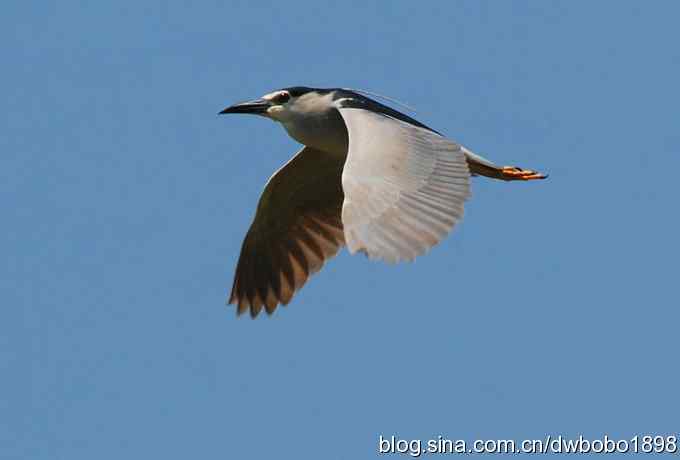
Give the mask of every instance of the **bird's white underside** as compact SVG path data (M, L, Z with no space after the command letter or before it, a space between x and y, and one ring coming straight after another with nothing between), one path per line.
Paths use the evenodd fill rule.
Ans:
M432 132L384 115L357 108L339 108L347 128L349 139L348 155L342 175L342 184L345 196L342 215L346 243L351 254L363 250L369 258L395 262L414 259L442 240L462 218L464 201L470 196L470 174L465 156L461 146Z

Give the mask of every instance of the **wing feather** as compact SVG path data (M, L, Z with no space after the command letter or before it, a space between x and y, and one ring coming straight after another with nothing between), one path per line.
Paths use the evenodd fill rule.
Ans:
M311 275L321 269L325 261L333 257L344 244L344 236L341 215L343 195L341 184L341 174L344 160L310 148L305 147L290 161L274 174L267 184L258 204L256 215L242 245L229 302L237 305L237 312L241 314L249 311L254 318L264 309L270 315L279 304L287 305L293 296L306 282Z
M394 262L414 259L442 240L462 218L464 201L470 196L470 174L464 152L461 146L428 129L405 122L389 116L355 107L338 107L346 124L349 137L349 151L342 175L342 184L345 196L342 213L346 244L351 253L363 251L371 258Z

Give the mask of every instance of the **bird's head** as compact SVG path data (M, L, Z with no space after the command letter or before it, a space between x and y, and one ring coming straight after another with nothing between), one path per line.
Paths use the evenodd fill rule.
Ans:
M297 115L310 114L314 112L327 110L332 102L330 97L323 97L329 95L332 91L299 86L280 89L269 93L257 99L232 105L218 113L223 114L253 114L263 116L284 123Z

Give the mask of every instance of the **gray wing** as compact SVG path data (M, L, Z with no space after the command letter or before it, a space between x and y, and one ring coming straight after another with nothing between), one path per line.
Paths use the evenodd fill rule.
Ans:
M380 259L390 262L414 259L442 240L462 217L464 201L470 196L470 174L464 152L461 146L429 130L396 119L386 115L357 108L340 107L339 110L346 124L349 138L348 155L342 175L342 184L345 196L342 213L346 244L351 253L363 251L372 259Z
M270 178L260 198L254 220L244 240L238 262L229 303L236 303L238 315L249 310L254 318L264 307L268 313L272 313L278 304L287 304L295 292L303 286L311 274L319 270L326 260L334 256L344 244L343 228L341 218L343 195L341 180L343 160L313 149L305 147Z

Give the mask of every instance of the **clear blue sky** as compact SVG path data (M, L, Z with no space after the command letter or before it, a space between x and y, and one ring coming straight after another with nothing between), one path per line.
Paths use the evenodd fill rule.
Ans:
M622 437L679 430L678 185L680 133L680 5L676 2L400 2L347 2L333 7L316 2L8 2L0 17L2 108L0 112L1 293L0 340L0 457L4 459L117 459L128 458L351 459L375 457L378 434L417 438L526 438L551 434ZM447 240L417 262L393 267L341 253L286 308L252 322L224 305L240 246L265 180L299 148L278 125L256 117L217 117L226 105L290 85L357 87L389 95L417 108L416 118L495 161L548 171L550 180L533 183L502 183L476 178L464 221Z

